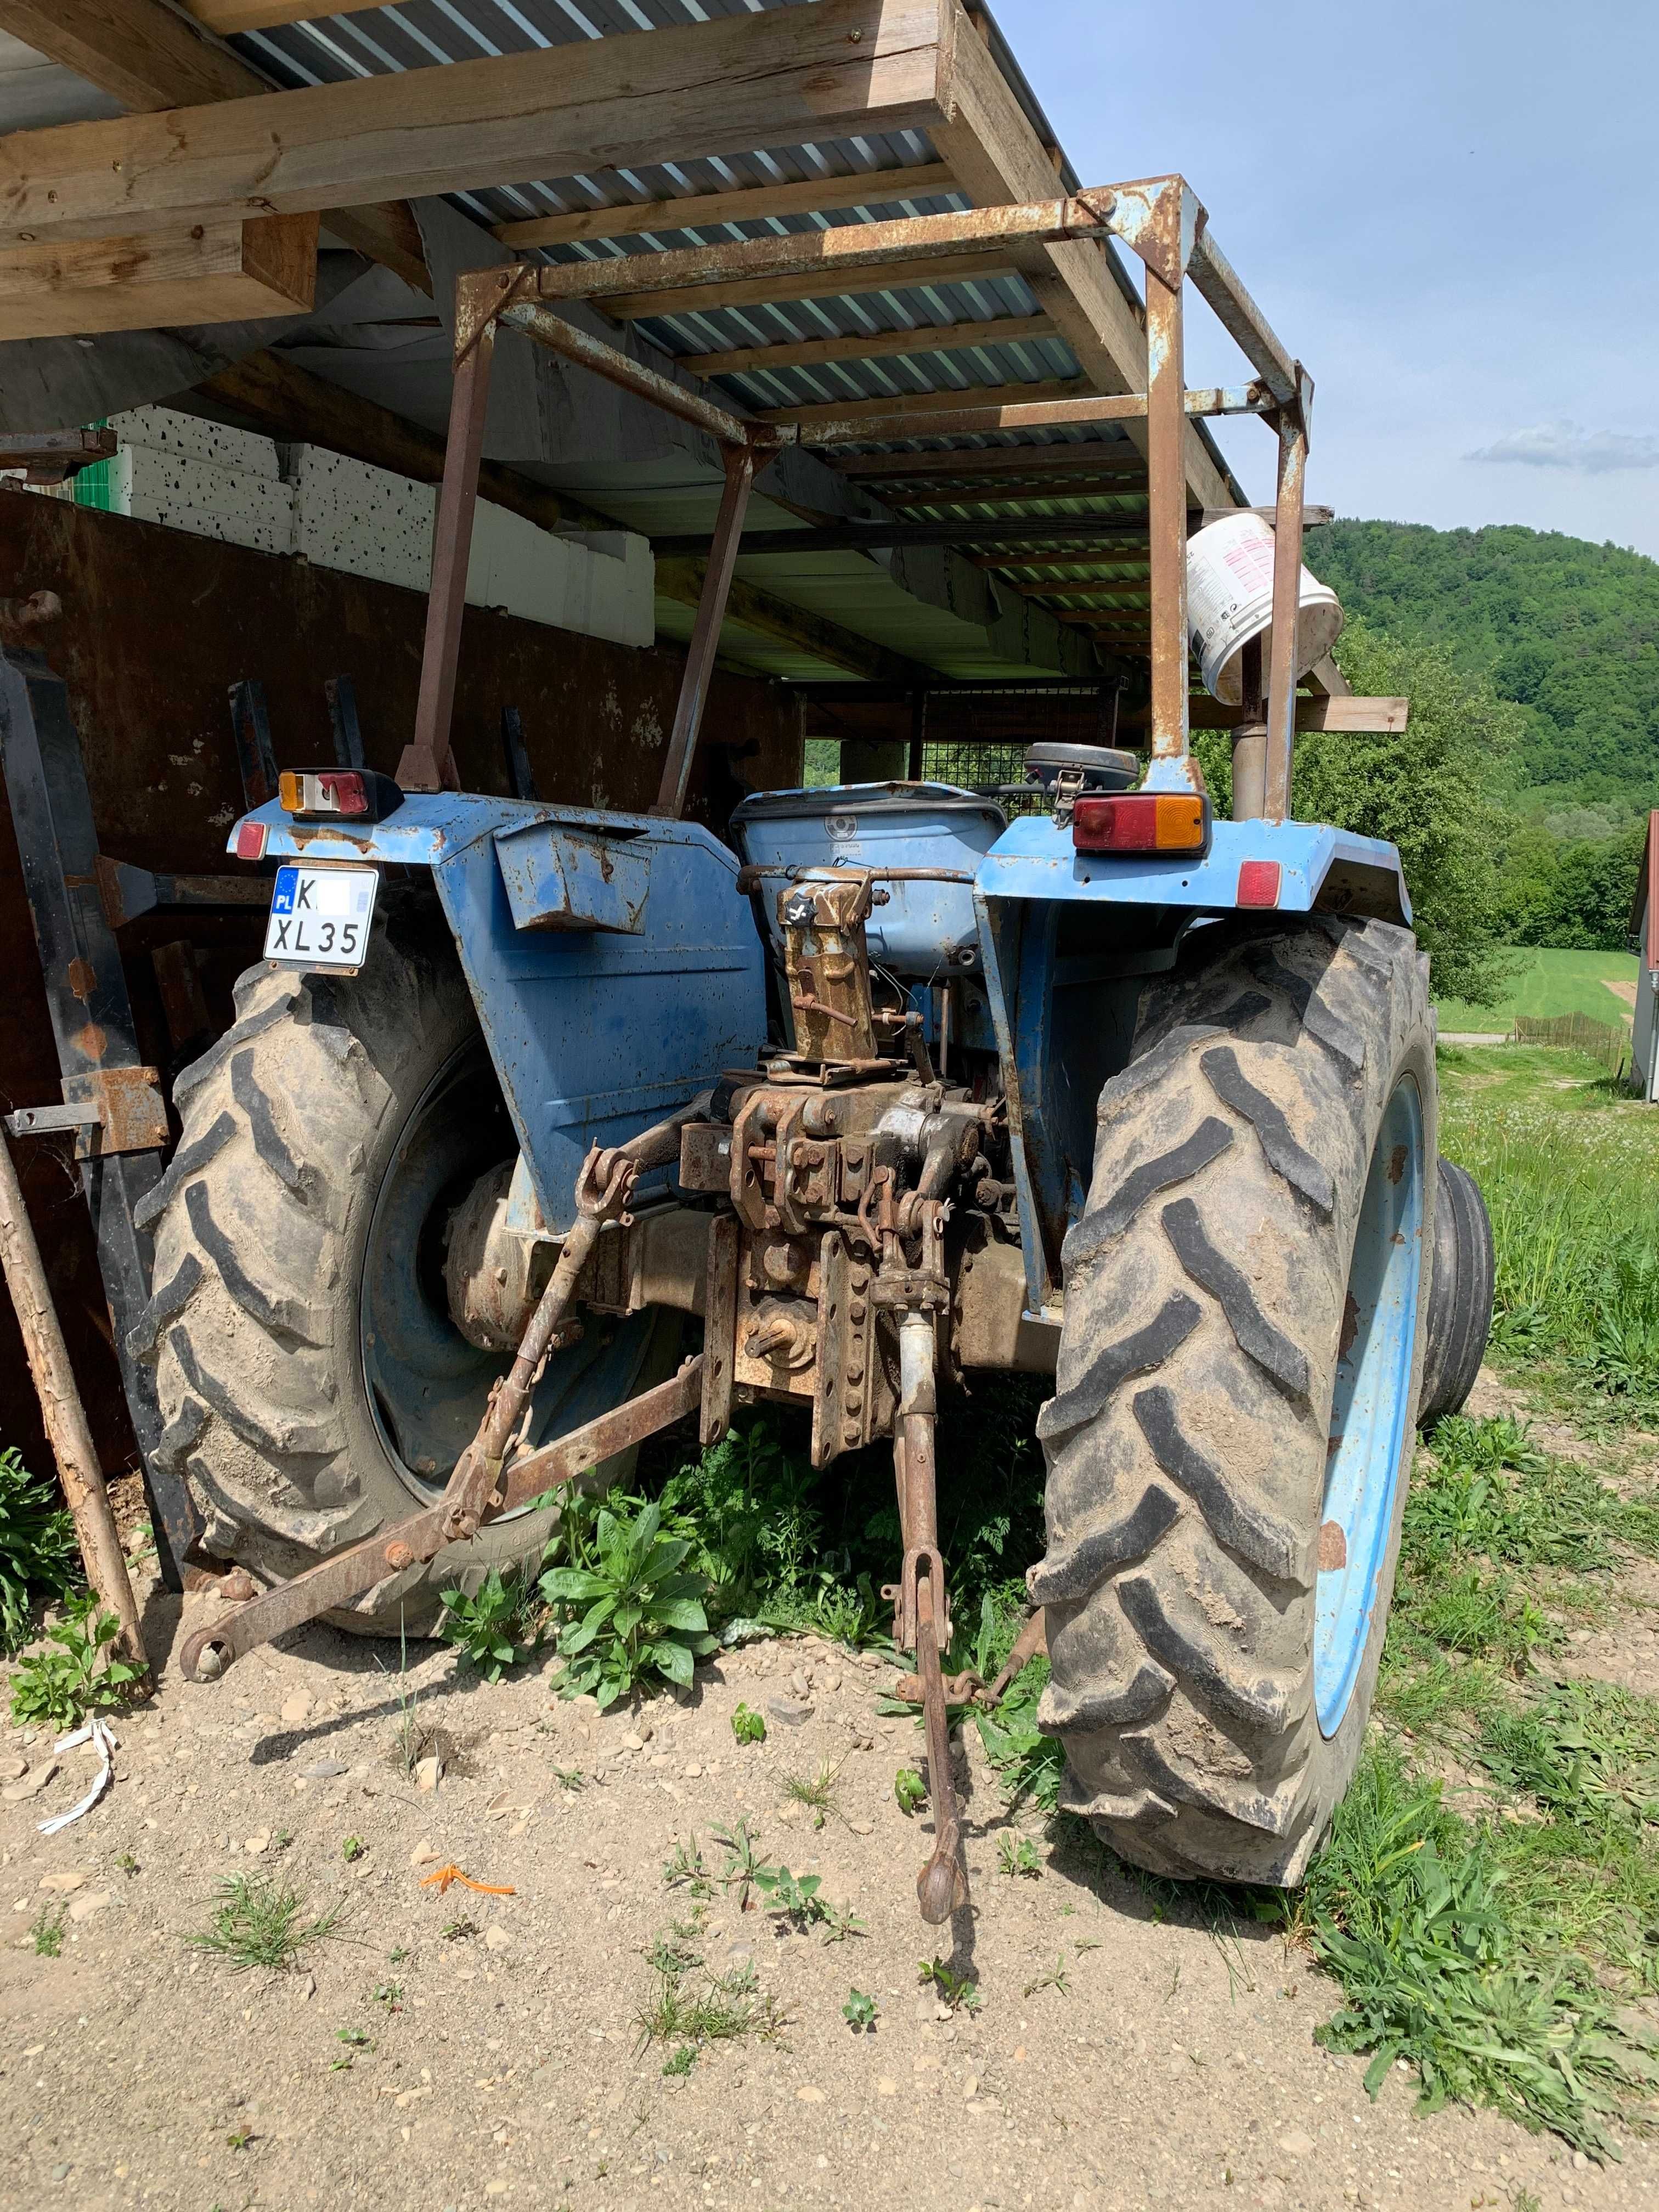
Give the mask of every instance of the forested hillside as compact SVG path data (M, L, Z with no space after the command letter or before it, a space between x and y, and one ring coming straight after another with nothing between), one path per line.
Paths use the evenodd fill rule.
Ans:
M1410 694L1413 724L1397 756L1363 741L1311 749L1297 805L1395 837L1404 849L1418 836L1414 882L1427 890L1426 932L1450 990L1473 999L1492 981L1498 945L1625 950L1646 812L1659 802L1659 563L1631 551L1510 525L1449 532L1405 523L1343 521L1307 533L1307 565L1340 593L1351 623L1337 656L1357 689ZM1412 801L1425 744L1435 764ZM1423 817L1422 788L1431 787L1434 802ZM1378 803L1391 775L1396 798Z
M1418 525L1342 520L1307 534L1307 565L1338 592L1349 612L1408 644L1438 644L1461 672L1487 678L1497 693L1522 708L1521 735L1504 773L1514 799L1523 815L1591 807L1601 819L1572 826L1606 832L1659 802L1659 563L1635 552L1515 526L1443 532Z

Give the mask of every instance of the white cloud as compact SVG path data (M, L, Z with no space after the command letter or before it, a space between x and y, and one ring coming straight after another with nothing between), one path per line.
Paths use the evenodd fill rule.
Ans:
M1465 457L1480 462L1520 464L1540 468L1553 468L1594 475L1614 471L1659 467L1659 435L1590 430L1565 420L1516 430Z

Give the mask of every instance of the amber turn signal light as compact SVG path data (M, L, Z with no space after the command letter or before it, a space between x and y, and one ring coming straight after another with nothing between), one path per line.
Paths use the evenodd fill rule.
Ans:
M285 813L304 819L341 819L372 823L382 819L402 804L404 793L392 779L368 770L324 769L283 771L278 778L280 803Z
M1210 833L1210 811L1208 799L1191 793L1144 793L1078 798L1073 811L1073 842L1078 852L1107 854L1200 854L1207 848Z

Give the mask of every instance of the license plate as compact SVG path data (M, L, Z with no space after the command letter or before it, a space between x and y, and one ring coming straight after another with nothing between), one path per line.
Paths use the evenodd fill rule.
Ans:
M366 956L378 884L378 870L368 867L284 864L277 871L264 950L266 959L313 969L358 968Z

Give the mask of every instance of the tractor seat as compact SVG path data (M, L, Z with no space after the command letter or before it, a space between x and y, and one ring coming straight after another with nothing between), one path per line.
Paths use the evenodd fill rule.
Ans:
M1069 793L1121 792L1133 787L1139 779L1142 766L1139 756L1129 750L1084 744L1042 741L1029 745L1024 757L1025 781L1051 793L1062 786Z

